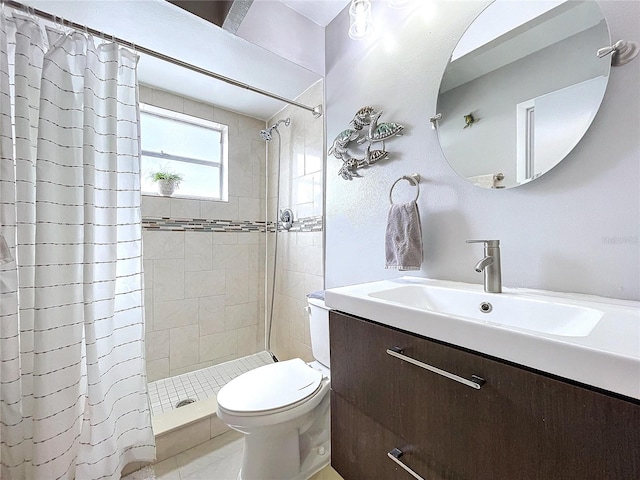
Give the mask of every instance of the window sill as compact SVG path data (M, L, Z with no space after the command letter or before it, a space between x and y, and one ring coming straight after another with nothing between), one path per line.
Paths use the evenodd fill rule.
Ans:
M143 192L142 191L142 195L146 197L158 198L171 199L183 199L214 202L228 203L228 200L226 200L210 197L205 197L185 195L180 195L176 194L169 196L163 196L155 193Z

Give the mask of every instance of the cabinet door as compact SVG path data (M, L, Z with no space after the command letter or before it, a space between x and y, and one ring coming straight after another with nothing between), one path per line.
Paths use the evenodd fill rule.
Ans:
M567 383L532 371L346 315L331 312L331 345L332 389L350 403L390 431L411 442L416 455L429 470L422 476L439 475L443 477L478 480L640 480L640 405ZM400 346L404 355L468 379L475 374L487 382L477 390L387 354L387 349Z

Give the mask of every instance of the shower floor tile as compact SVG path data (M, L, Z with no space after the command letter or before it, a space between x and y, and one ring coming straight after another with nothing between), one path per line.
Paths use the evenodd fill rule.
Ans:
M272 358L268 352L265 351L192 372L152 382L148 384L149 396L153 416L174 409L177 403L185 399L202 400L215 395L229 381L238 376L255 368L272 363Z

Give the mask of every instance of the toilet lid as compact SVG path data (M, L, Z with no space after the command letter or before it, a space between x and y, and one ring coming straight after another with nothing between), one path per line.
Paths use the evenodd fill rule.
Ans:
M217 394L217 403L226 410L240 412L247 414L278 409L297 403L316 392L323 378L322 373L308 366L303 360L297 358L291 360L279 362L260 367L240 375L225 385Z

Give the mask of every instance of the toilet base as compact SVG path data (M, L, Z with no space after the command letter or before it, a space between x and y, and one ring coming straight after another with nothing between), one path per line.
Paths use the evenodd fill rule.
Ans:
M330 440L329 440L309 454L296 473L291 477L287 477L287 480L307 480L324 468L330 464ZM268 473L261 473L257 476L255 476L250 472L245 475L242 468L238 475L237 480L269 480L267 479L280 480L284 478L277 474L279 476L268 476Z
M330 463L330 422L329 401L330 397L327 393L318 406L295 423L299 426L287 424L254 430L250 433L245 432L243 450L242 467L237 480L306 480Z

